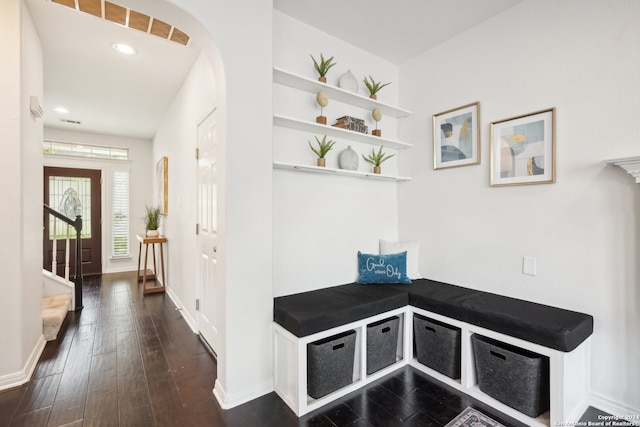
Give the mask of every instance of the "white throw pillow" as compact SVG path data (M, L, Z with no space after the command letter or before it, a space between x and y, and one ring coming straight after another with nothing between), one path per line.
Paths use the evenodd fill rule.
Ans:
M422 277L419 271L419 241L392 242L381 239L379 241L379 250L381 255L384 255L398 253L406 251L407 253L407 276L412 280L423 278Z

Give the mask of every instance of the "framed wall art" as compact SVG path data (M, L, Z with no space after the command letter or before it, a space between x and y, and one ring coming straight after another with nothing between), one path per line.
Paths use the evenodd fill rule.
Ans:
M157 196L157 205L160 209L162 215L168 215L168 159L165 155L157 162L156 167Z
M434 159L434 169L439 169L480 164L480 157L479 110L480 106L479 101L433 115L433 137Z
M554 183L556 179L555 164L555 107L520 116L509 118L491 123L491 186L527 185L532 184Z

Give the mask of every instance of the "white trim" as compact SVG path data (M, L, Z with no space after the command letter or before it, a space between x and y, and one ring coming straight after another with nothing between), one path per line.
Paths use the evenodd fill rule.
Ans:
M598 393L591 391L591 406L598 409L615 416L619 417L623 420L628 421L636 425L640 425L640 419L637 418L633 419L626 419L629 417L636 417L640 416L640 408L634 408L630 406L627 406L618 402L614 401L607 397Z
M198 334L199 332L196 322L188 311L184 309L184 305L173 291L171 287L166 287L165 292L173 302L177 309L181 314L183 318L193 332L193 333Z
M630 175L633 177L636 183L640 183L640 156L636 156L634 157L629 157L616 159L606 160L605 161L606 164L617 166L623 169Z
M39 359L45 347L46 343L43 335L41 334L34 348L25 364L24 368L20 371L0 377L0 390L3 390L19 386L29 381L37 365Z
M255 384L239 392L228 394L224 389L218 379L216 379L213 391L213 393L222 409L226 410L248 402L271 392L274 390L273 385L273 380L269 380L262 383Z
M131 265L127 265L120 267L115 267L109 266L105 268L103 263L103 274L122 273L132 272L136 272L137 271L136 267Z

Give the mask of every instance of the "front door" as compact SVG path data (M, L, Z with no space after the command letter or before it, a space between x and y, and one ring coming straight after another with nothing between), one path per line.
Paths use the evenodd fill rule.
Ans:
M198 281L199 308L198 315L198 327L201 335L215 352L219 349L218 326L219 319L218 312L219 297L217 276L218 252L218 218L217 214L218 204L218 188L217 183L218 175L216 112L214 109L198 126L197 132L198 156L197 180L198 202L198 246L199 250Z
M83 223L81 235L82 241L82 257L83 275L97 275L102 273L101 256L101 170L95 170L53 167L44 166L44 203L56 210L66 215L71 201L71 197L75 196L79 199ZM51 271L53 258L53 240L57 239L56 254L58 275L64 276L66 244L67 228L65 224L58 220L54 231L53 216L46 214L44 223L43 246L43 268ZM70 251L70 276L75 275L75 229L70 227L71 244Z

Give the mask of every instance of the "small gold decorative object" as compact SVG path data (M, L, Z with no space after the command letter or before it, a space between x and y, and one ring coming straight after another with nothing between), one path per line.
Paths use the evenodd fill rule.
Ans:
M323 114L323 108L327 106L329 101L329 98L327 93L323 91L318 91L316 95L316 102L320 105L321 109L321 115L316 118L316 122L322 124L327 124L327 119Z
M322 107L324 107L328 105L329 99L328 95L326 92L322 91L318 91L317 93L316 100L318 104Z
M373 109L371 114L373 119L376 123L376 129L372 131L372 135L381 137L381 132L382 131L377 128L377 123L381 120L382 116L382 113L380 109L376 107L376 108Z

